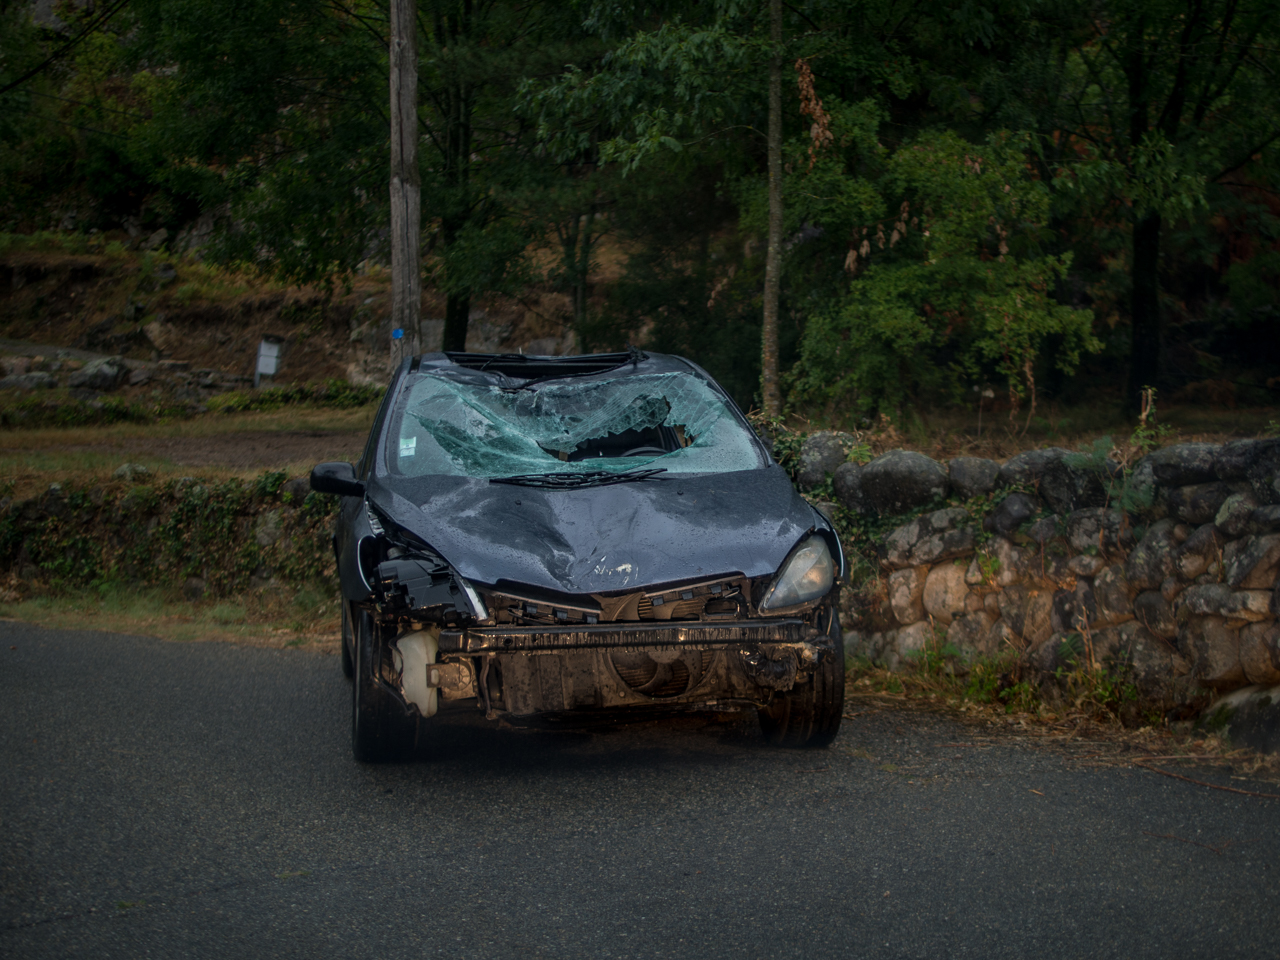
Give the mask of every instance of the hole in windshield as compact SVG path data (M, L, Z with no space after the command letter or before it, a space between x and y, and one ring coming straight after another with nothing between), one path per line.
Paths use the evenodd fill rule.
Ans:
M670 472L722 472L760 467L765 464L750 433L720 395L703 380L680 372L569 382L549 382L515 392L472 372L446 369L418 376L408 387L391 428L395 439L387 451L391 472L409 476L462 475L483 478L590 471L625 472L653 463Z

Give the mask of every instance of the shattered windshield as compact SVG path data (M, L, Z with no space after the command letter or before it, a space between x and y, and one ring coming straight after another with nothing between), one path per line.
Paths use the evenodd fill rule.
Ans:
M678 372L599 379L562 379L517 387L496 383L491 377L453 370L422 374L410 385L393 421L388 456L391 471L405 476L454 475L493 479L521 475L597 472L622 473L650 465L675 473L727 472L765 466L750 433L717 392L700 378Z

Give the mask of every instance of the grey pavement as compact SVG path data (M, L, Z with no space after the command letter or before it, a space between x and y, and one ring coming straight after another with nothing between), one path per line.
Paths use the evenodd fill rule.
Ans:
M616 727L511 729L488 724L468 712L441 720L429 749L412 762L380 768L354 764L347 741L348 688L334 656L210 643L182 644L114 634L53 631L5 621L0 624L0 957L451 957L821 958L826 957L1280 957L1280 803L1200 788L1133 768L1095 768L1057 749L1038 748L927 714L871 712L847 721L832 750L785 752L765 746L751 723L710 716ZM1212 769L1194 775L1229 782Z

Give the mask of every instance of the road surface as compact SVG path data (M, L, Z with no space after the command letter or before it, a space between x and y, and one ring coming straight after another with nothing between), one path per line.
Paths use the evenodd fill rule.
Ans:
M1057 957L1274 957L1280 954L1280 803L1206 789L1127 767L1097 768L1059 749L1037 747L927 714L873 711L847 721L833 749L792 753L764 745L751 724L707 717L597 730L501 729L466 714L446 720L431 755L382 769L353 763L347 739L348 688L334 656L210 643L182 644L114 634L52 631L5 621L0 632L0 957L592 958ZM1195 775L1273 792L1212 770Z

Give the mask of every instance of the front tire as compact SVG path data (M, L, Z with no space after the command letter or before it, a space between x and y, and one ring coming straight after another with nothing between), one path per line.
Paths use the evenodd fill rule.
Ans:
M768 707L758 708L758 716L765 739L774 744L790 747L825 748L833 742L838 733L843 713L845 682L845 662L842 637L837 612L832 608L828 636L830 647L822 651L819 663L808 683L798 684L788 692L776 694Z
M365 611L355 611L353 619L354 674L352 688L352 749L354 758L360 763L379 763L402 759L412 750L416 737L416 718L407 713L402 703L379 683L377 678L378 662L378 626L372 615Z

